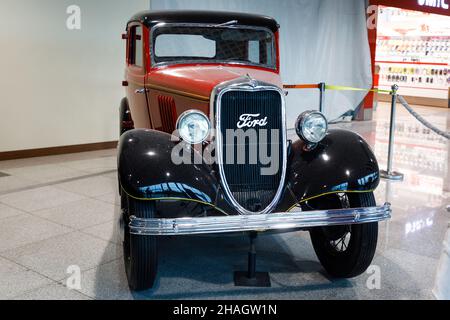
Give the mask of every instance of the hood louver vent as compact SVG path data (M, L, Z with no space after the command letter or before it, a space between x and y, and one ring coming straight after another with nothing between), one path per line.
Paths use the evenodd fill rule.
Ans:
M158 97L159 111L161 119L161 127L158 129L167 133L172 133L175 129L175 125L177 117L175 102L173 97L159 95Z

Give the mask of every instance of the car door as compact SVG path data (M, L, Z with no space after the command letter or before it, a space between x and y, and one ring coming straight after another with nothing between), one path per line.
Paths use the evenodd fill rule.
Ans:
M145 56L146 58L143 34L143 26L139 23L134 23L129 25L128 30L126 81L128 82L127 91L127 95L132 118L135 128L152 128L150 116L148 111L147 100L147 91L145 87L145 76L146 72L145 63Z

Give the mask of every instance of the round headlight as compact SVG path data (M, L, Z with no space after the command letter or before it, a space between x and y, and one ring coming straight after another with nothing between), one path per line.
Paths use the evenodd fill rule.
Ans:
M181 138L185 141L191 144L197 144L205 141L209 134L210 128L210 122L208 118L205 114L200 111L196 110L189 110L180 115L176 123L176 127Z
M308 143L316 144L324 139L328 131L328 123L325 117L322 113L315 111L306 111L299 116L295 126L297 135L303 140Z

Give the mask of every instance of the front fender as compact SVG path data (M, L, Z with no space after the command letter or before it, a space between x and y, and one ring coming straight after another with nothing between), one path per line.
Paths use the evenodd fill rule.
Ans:
M379 184L379 169L377 161L370 147L361 136L353 132L339 129L332 129L327 135L313 150L306 151L304 142L300 140L293 142L288 160L287 182L284 195L278 206L278 211L288 211L298 204L319 196L331 193L350 192L372 192Z
M216 202L219 194L220 184L215 177L212 167L204 163L198 164L177 164L172 161L172 149L180 143L173 140L171 135L160 131L141 129L135 129L126 132L121 136L118 153L118 172L121 189L133 198L143 200L175 200L195 202L211 206L219 210Z

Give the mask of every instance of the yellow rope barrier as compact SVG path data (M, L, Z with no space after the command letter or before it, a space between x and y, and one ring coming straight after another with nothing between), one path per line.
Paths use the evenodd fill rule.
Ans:
M329 90L350 91L362 91L375 92L386 93L390 94L393 92L391 90L377 89L378 88L371 89L367 89L344 86L330 85L325 85L325 89ZM288 89L319 89L321 85L317 84L297 84L295 85L283 85L283 88Z
M366 89L343 86L327 85L325 85L325 89L332 90L351 91L369 91L374 92L389 93L389 95L392 91L391 90L377 89L378 88L370 89Z

